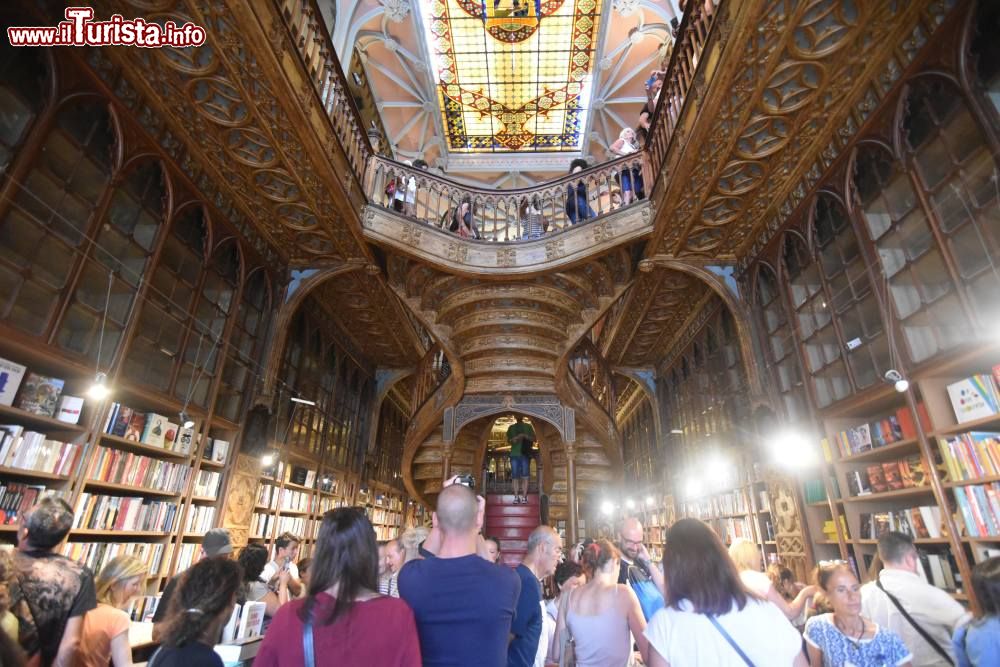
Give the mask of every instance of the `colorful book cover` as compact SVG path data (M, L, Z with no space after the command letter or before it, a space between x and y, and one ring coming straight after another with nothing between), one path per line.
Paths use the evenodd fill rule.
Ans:
M930 538L931 536L924 520L922 508L915 508L911 513L911 522L914 529L915 538Z
M224 463L227 456L230 443L227 441L215 439L213 444L212 461L216 463Z
M194 429L181 427L175 440L173 450L179 453L189 454L192 446Z
M60 396L64 386L64 380L38 375L34 373L28 373L21 387L17 407L28 412L49 417L54 416Z
M966 434L966 436L971 442L979 460L984 470L988 476L995 476L1000 475L1000 433L992 432L978 432L974 431Z
M898 490L904 488L901 473L899 461L881 463L884 474L884 481L889 490Z
M958 423L963 423L992 416L1000 413L997 397L991 376L978 374L947 386L947 390Z
M178 436L179 425L168 421L167 420L163 443L163 448L173 450Z
M887 483L884 470L882 466L878 464L867 466L866 472L868 481L872 491L878 493L888 491L889 487Z
M0 406L11 406L17 393L27 367L15 363L6 359L0 358Z
M158 447L163 447L167 428L168 421L166 417L155 413L148 413L146 416L146 422L141 441L146 444Z
M71 424L78 424L80 419L84 402L84 398L68 395L63 395L60 399L56 417L59 421Z
M144 431L146 420L146 414L137 411L133 411L129 420L127 428L123 436L127 440L140 442Z
M908 407L903 406L896 411L896 418L900 431L901 439L913 439L917 436L915 426L912 415Z
M899 463L900 473L904 488L925 486L928 482L927 475L920 454L915 454L905 458Z
M125 437L129 424L134 412L131 408L121 405L118 410L115 418L111 426L110 434L119 437Z

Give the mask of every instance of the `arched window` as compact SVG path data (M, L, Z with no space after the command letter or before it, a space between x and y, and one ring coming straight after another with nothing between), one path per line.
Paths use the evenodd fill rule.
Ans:
M166 213L167 193L164 174L159 163L153 160L146 160L129 168L129 172L113 192L104 220L96 232L95 244L88 250L85 264L69 306L58 328L57 341L60 346L92 360L96 360L102 320L106 317L104 333L104 347L100 354L102 361L109 362L119 345L140 284L147 272ZM109 272L114 274L109 300L107 296Z
M215 412L229 421L238 422L247 398L251 392L252 380L256 373L255 368L259 365L261 341L266 331L271 305L271 292L266 272L261 268L251 272L243 289L240 306L237 310L235 323L227 352L227 357L216 403Z
M795 345L775 275L767 265L760 265L756 280L756 288L761 324L764 331L768 361L766 365L773 369L773 375L788 419L794 421L804 420L808 413L801 372L795 350Z
M814 388L818 407L824 407L850 394L850 384L841 352L841 346L834 325L818 265L800 238L794 234L789 234L785 240L783 260L789 287L792 305L795 312L807 366Z
M202 207L195 205L186 207L176 215L162 248L140 316L135 336L132 341L124 367L126 376L136 382L150 386L165 392L169 390L175 369L181 354L186 328L202 277L209 228ZM203 351L212 345L211 339L202 343Z
M234 296L241 280L240 258L237 242L230 240L218 247L209 261L200 292L187 327L188 331L180 361L180 369L174 389L174 396L187 403L207 408L211 388L216 372L222 339Z
M899 170L889 153L879 147L863 146L857 154L853 182L861 202L862 213L870 236L877 248L881 268L889 283L889 299L895 316L901 324L909 356L915 362L923 361L966 340L969 323L959 301L951 278L908 175Z
M857 389L861 390L878 382L883 374L891 366L878 303L871 287L864 257L846 211L833 196L822 192L817 200L813 216L813 228L822 276L829 296L828 309L839 324L841 337L839 349L845 351Z
M60 297L76 265L96 206L107 188L112 170L112 158L116 137L106 103L91 99L68 103L60 111L33 165L14 190L12 199L0 222L0 317L13 326L34 335L42 335L49 325Z
M945 79L924 77L912 85L908 101L905 123L907 146L912 156L918 181L924 191L940 230L947 240L947 249L971 303L973 313L992 334L1000 320L1000 272L996 265L1000 258L1000 208L997 165L984 134L964 103L960 91Z
M48 75L48 69L40 49L32 48L18 48L11 46L6 39L0 45L0 174L6 173L21 143L24 139L32 122L37 116L45 97L44 88Z

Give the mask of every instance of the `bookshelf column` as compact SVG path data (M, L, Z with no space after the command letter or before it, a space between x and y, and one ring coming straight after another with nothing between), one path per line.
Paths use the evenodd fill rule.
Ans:
M576 544L578 532L578 514L576 484L575 466L576 446L575 442L565 442L564 444L566 459L566 464L569 524L569 545Z

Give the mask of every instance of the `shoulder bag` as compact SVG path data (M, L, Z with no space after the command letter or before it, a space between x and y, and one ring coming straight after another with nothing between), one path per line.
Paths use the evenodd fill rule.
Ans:
M749 658L746 654L729 634L721 625L713 615L709 614L704 614L711 622L718 632L719 632L742 659L748 667L755 667L754 663Z
M927 643L951 665L955 664L953 659L937 641L906 611L901 604L897 597L887 591L878 577L875 584L889 599L898 610L910 624Z

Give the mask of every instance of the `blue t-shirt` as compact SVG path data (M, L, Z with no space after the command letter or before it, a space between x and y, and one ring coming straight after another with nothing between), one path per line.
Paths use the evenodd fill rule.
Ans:
M520 579L511 568L491 563L475 554L456 558L434 558L410 561L399 572L398 585L400 596L413 609L419 636L424 667L504 667L507 663L507 647L511 626L521 587Z
M1000 656L1000 616L991 616L978 621L974 621L957 629L953 639L953 647L958 667L976 667L990 665L992 660L998 660Z
M876 667L901 665L912 660L912 654L897 634L881 627L877 627L875 636L870 639L857 640L846 636L833 624L833 614L823 614L809 619L804 630L806 642L822 651L823 667L844 667L852 665L859 667Z
M514 569L520 580L521 591L517 603L516 613L510 630L514 636L509 645L507 663L508 667L532 667L535 659L542 628L541 603L541 585L531 570L521 563Z

